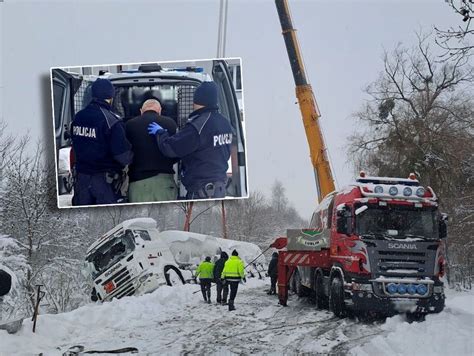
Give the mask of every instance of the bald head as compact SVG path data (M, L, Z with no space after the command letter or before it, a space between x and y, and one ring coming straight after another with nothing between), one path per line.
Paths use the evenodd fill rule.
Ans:
M159 114L161 114L161 110L162 110L161 106L158 100L154 99L147 99L143 104L140 110L141 114L142 114L147 111L153 111Z

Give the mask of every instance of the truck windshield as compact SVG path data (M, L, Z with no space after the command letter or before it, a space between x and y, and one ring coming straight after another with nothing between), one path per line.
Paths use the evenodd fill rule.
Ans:
M398 239L414 238L429 239L438 239L438 231L436 221L436 210L426 210L404 206L392 206L382 207L369 205L367 209L356 216L356 230L357 234L364 237Z
M88 264L88 268L94 279L119 261L124 257L130 254L135 248L134 240L131 232L127 230L127 231L102 245L93 253L86 257L86 260Z

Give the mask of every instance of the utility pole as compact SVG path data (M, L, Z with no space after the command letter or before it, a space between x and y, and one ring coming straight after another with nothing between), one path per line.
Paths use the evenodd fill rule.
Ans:
M219 18L218 33L217 54L217 58L224 58L225 56L226 41L227 27L228 0L220 0ZM222 199L221 204L222 224L223 238L227 239L226 213L225 210L225 201Z
M226 36L227 30L227 22L228 4L228 0L220 0L219 18L218 33L217 54L217 58L221 58L225 57Z

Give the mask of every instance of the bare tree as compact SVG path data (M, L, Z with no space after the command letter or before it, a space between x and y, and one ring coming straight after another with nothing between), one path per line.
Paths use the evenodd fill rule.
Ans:
M382 176L406 176L411 172L415 172L423 184L433 187L439 198L442 208L451 215L450 242L450 255L454 262L470 263L464 253L472 255L474 248L462 248L469 246L466 236L474 232L474 211L469 199L474 193L474 112L474 105L472 85L474 74L466 55L460 55L456 58L448 61L439 62L430 49L428 42L429 37L419 35L417 47L410 49L399 46L392 53L385 52L383 59L383 70L376 81L368 86L366 91L369 98L360 111L355 114L355 118L362 124L359 129L350 139L349 150L356 170L363 169Z
M446 0L451 9L457 14L459 15L462 20L463 24L456 27L451 27L448 29L440 29L435 27L437 34L436 43L446 51L441 58L445 59L463 57L470 54L470 52L474 47L471 41L474 34L474 30L470 24L474 17L474 0Z

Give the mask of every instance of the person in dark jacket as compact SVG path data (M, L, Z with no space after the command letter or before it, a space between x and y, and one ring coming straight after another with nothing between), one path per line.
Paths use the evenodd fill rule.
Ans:
M222 198L226 196L227 172L230 155L233 131L228 119L221 115L218 108L218 92L217 85L213 82L203 82L195 91L193 101L194 111L190 114L188 122L180 132L173 136L164 128L155 122L150 124L148 130L150 134L156 137L160 151L166 156L172 158L181 158L182 162L181 179L187 191L187 199L195 199Z
M215 262L214 271L214 280L216 284L217 303L223 305L227 304L228 288L224 288L225 281L221 279L221 275L224 268L225 263L228 259L228 254L222 250L221 257Z
M132 151L134 155L134 159L129 168L129 176L130 184L128 193L129 201L134 202L168 201L177 199L177 188L174 179L174 173L173 166L176 160L164 156L156 147L156 140L146 133L146 129L150 123L155 122L167 130L170 135L174 135L176 131L177 126L174 120L167 117L161 116L161 106L158 100L154 99L148 99L143 104L141 110L141 115L126 122L126 135L132 146Z
M267 294L271 295L276 294L276 286L278 275L278 254L279 253L275 252L272 254L272 258L268 267L268 274L271 280L271 285L270 289Z
M92 85L92 102L76 114L71 126L72 148L75 155L75 171L73 205L87 205L120 203L125 202L123 189L123 171L132 161L133 156L130 144L126 138L124 124L120 117L111 111L111 105L115 91L110 80L98 78Z

